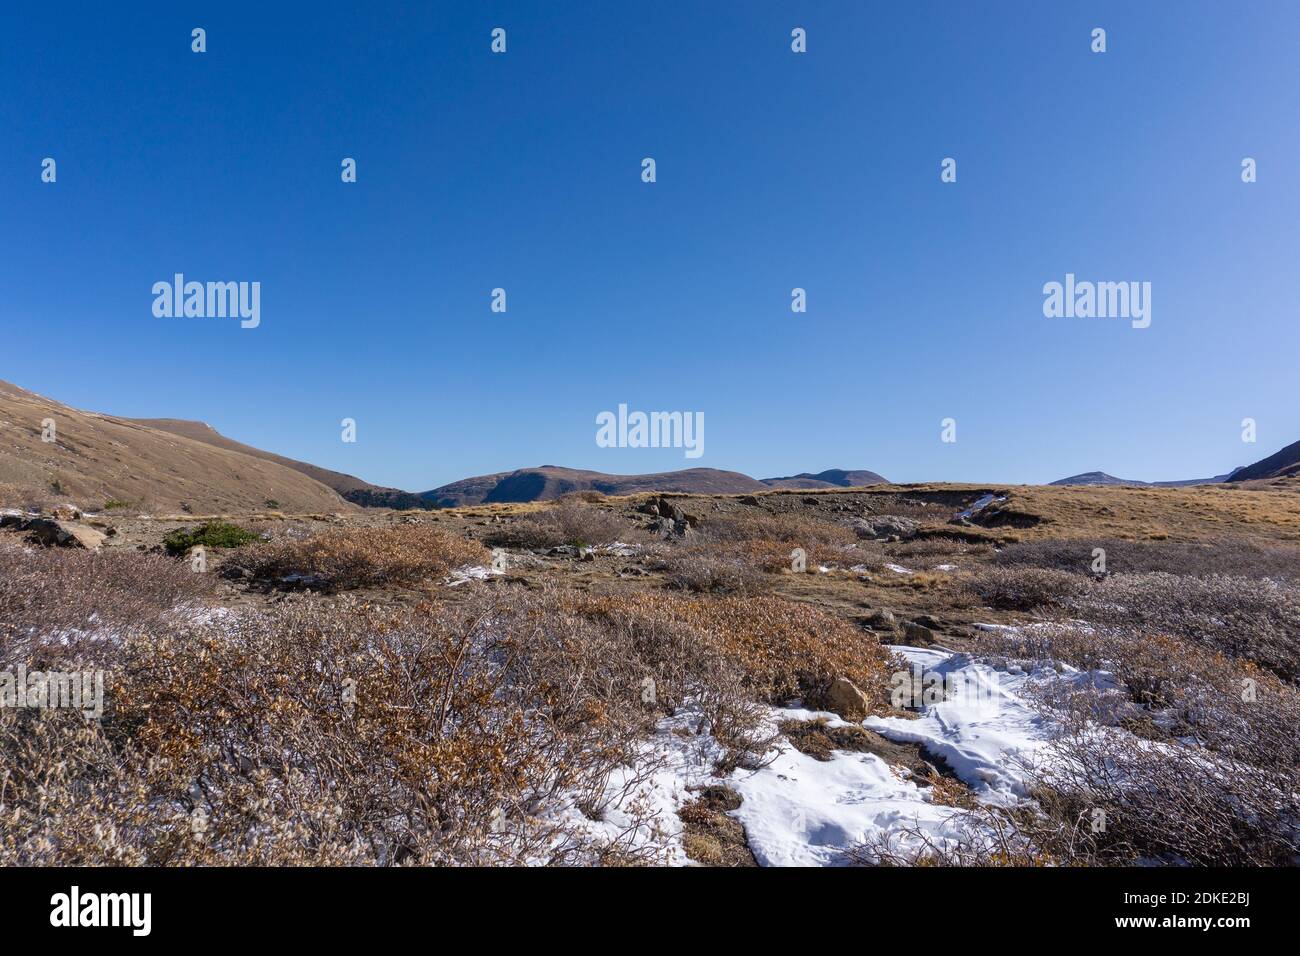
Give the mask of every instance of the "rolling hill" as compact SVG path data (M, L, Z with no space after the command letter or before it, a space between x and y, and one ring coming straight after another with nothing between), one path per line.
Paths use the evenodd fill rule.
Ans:
M1236 470L1227 480L1235 482L1295 476L1300 476L1300 440L1251 465Z
M272 462L297 471L331 488L346 500L362 506L403 509L427 507L418 495L392 488L377 486L355 477L265 451L227 438L205 423L196 420L164 419L128 419L140 424L215 446Z
M1183 487L1195 485L1219 483L1230 479L1230 475L1226 474L1204 479L1191 479L1149 482L1137 480L1122 479L1100 471L1093 471L1079 474L1051 482L1052 486L1091 486L1118 485L1140 487Z
M454 507L484 503L548 500L576 491L596 491L613 496L644 492L666 492L708 494L731 494L760 492L775 489L820 489L858 486L886 482L884 478L872 471L834 469L815 474L804 473L789 477L758 480L738 472L701 468L637 475L618 475L545 465L538 467L467 478L424 493L420 497L431 507Z
M94 511L111 501L144 512L173 512L187 510L197 514L259 511L274 508L297 512L346 512L356 508L329 486L278 461L125 418L76 409L0 381L0 491L9 504L63 497ZM53 441L44 441L46 421L53 423Z
M804 473L789 477L762 479L762 483L772 488L814 489L840 487L858 487L888 482L886 478L872 471L831 469L816 474Z
M441 508L486 503L522 502L553 499L576 491L597 491L610 496L646 492L742 493L769 490L765 484L741 473L705 468L688 469L672 472L622 476L548 465L474 477L454 482L424 493L420 497L431 507Z

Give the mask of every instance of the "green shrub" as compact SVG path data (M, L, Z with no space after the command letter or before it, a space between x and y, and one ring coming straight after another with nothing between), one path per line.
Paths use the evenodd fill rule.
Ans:
M259 540L257 535L237 525L223 521L215 520L206 522L195 529L178 528L172 531L164 538L164 546L169 554L176 555L183 554L197 546L203 546L209 548L234 548Z

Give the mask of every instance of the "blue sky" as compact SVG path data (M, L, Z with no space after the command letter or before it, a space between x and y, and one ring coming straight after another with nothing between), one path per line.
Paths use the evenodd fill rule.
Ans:
M468 3L341 5L324 17L305 4L59 4L10 9L0 36L0 377L75 406L125 415L200 418L233 438L385 484L421 491L464 476L546 463L627 474L705 465L767 476L834 467L875 469L893 480L1046 481L1091 468L1145 480L1201 477L1261 458L1300 437L1297 232L1300 228L1300 4L798 2ZM1152 283L1152 327L1134 330L1126 320L1044 318L1042 286L1070 272L1084 279ZM191 279L260 281L261 326L246 330L230 319L155 318L151 286L178 271ZM595 416L618 407L704 412L705 451L597 448ZM1241 443L1242 418L1258 420L1258 445ZM490 30L507 29L508 53L490 53ZM791 288L807 289L808 313L790 312ZM489 311L492 288L507 289L508 313ZM791 53L790 30L807 29L808 53ZM958 160L958 182L940 183L942 158ZM358 182L340 182L341 158L357 159ZM1090 30L1107 29L1107 53L1090 52ZM191 53L190 30L206 28L208 52ZM1259 182L1242 184L1240 162L1255 157ZM939 441L944 417L957 419L957 443ZM357 420L357 443L339 440L342 418ZM642 183L640 161L655 157L658 182ZM45 156L57 159L57 183L40 182Z

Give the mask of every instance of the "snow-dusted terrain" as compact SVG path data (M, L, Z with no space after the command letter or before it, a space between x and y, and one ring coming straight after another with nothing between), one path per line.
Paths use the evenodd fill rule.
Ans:
M662 721L644 751L645 767L656 767L621 806L611 806L601 822L586 821L575 809L566 810L568 822L594 836L614 838L632 823L625 806L634 802L653 810L659 833L646 826L637 838L667 840L667 864L687 865L677 811L707 784L724 784L740 794L744 802L731 814L743 824L750 849L760 864L776 866L821 866L851 863L850 851L883 837L907 839L914 830L936 844L970 835L960 810L932 801L930 788L919 786L875 754L837 751L829 761L819 761L784 742L778 756L759 770L737 770L722 778L711 770L724 751L709 734L692 734L700 715L688 707ZM900 646L890 648L926 679L946 688L945 698L922 706L916 719L869 717L862 726L894 741L919 744L930 757L942 760L981 801L1005 806L1024 800L1028 768L1051 738L1053 725L1028 698L1028 684L1043 681L1106 683L1108 675L1043 664L1031 673L1014 663L993 662L943 650ZM769 710L770 731L783 721L827 719L829 728L847 725L834 714L792 707ZM633 775L610 781L610 793L619 791Z

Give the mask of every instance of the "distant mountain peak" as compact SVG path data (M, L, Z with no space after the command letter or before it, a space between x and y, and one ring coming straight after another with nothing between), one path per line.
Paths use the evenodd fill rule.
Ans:
M1248 466L1238 468L1227 477L1229 481L1240 481L1283 477L1291 475L1300 475L1300 440L1283 448L1277 452Z

